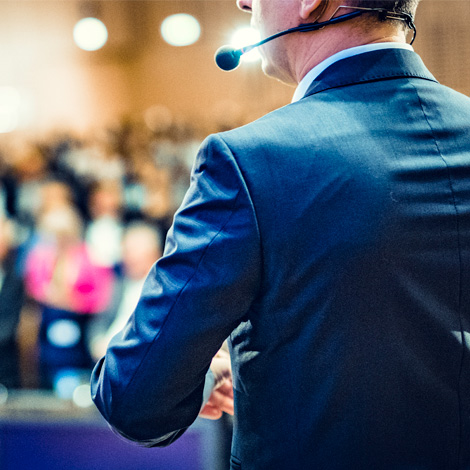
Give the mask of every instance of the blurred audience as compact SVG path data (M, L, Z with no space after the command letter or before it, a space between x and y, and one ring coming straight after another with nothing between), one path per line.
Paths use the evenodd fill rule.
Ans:
M191 168L200 140L196 129L175 119L164 106L150 108L142 122L123 121L111 128L98 131L84 138L63 134L41 141L12 138L10 142L4 139L0 147L0 317L2 321L0 336L0 383L10 388L21 387L16 339L21 313L37 312L38 383L45 388L56 388L62 377L87 376L95 358L102 354L110 338L120 329L132 312L139 296L143 281L152 265L161 255L165 235L189 185Z

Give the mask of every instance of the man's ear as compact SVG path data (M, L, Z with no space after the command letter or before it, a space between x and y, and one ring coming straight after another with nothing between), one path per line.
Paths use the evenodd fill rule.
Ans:
M312 14L317 11L315 21L317 21L321 16L326 8L327 4L328 4L328 0L300 0L300 17L304 20L309 19Z

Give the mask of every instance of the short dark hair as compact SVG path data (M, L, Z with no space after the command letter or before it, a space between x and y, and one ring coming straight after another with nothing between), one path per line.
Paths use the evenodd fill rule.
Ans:
M383 8L388 10L406 13L414 17L415 12L417 7L420 0L350 0L346 2L348 5L353 6L369 8Z
M414 18L418 4L420 0L348 0L346 5L367 8L382 8L387 10L394 11L407 14Z

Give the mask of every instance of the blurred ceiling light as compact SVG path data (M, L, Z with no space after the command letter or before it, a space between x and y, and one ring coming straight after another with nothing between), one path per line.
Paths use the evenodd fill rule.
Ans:
M161 29L161 33L164 40L169 44L173 46L187 46L193 44L199 39L201 31L200 25L197 19L190 15L181 13L182 14L175 14L168 17L162 22Z
M74 28L73 33L74 40L78 47L87 51L94 51L103 47L107 41L108 37L108 32L104 23L96 18L89 17L81 19L77 22Z
M14 131L18 127L20 118L21 98L19 91L12 87L0 87L0 133L6 133Z
M256 43L260 41L260 35L258 31L250 26L246 26L236 30L232 37L230 44L235 47L240 48ZM253 50L242 55L241 60L245 62L254 62L260 60L261 58L257 48L253 49Z

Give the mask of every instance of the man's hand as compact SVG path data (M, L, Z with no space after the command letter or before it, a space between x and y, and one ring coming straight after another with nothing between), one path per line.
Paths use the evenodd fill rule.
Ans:
M210 367L215 379L215 384L211 395L208 401L200 411L199 416L209 419L219 419L222 415L223 412L233 415L234 411L233 388L231 371L230 356L225 350L220 350L213 359Z

